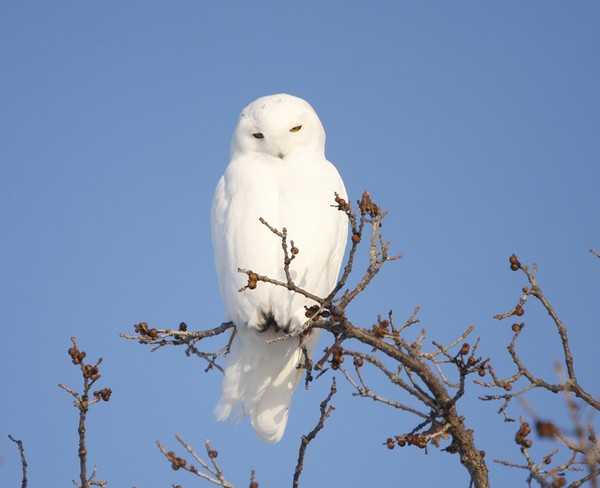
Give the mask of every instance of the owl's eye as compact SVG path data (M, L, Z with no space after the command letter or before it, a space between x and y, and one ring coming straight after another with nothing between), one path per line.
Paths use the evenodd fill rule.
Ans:
M256 138L259 139L263 139L264 137L264 135L262 133L258 132L259 133L255 133L251 134Z
M290 129L291 130L289 131L294 133L299 131L302 127L302 125L297 125L299 126L296 126Z

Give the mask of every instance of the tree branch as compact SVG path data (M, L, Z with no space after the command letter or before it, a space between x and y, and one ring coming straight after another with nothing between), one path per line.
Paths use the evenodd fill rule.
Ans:
M10 440L17 444L20 455L22 471L22 479L21 488L27 488L27 467L28 467L24 452L23 441L15 439L12 435L8 434Z
M298 458L293 479L293 488L297 488L299 485L299 479L304 467L304 459L307 447L311 441L315 438L319 431L323 429L325 421L333 411L335 407L328 405L331 399L337 390L335 377L333 377L332 383L328 396L320 403L320 409L321 415L315 427L306 435L302 435Z

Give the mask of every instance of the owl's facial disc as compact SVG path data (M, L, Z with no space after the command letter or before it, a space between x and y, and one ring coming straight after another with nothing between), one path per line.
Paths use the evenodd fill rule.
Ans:
M260 98L252 103L242 112L232 143L232 154L240 156L246 154L261 154L274 158L279 161L300 158L324 158L325 135L321 122L312 108L303 100L283 94Z
M264 153L282 160L284 160L288 154L300 149L304 146L301 135L297 134L303 126L295 125L291 128L286 130L282 130L278 127L273 127L269 125L257 125L249 130L250 135L248 137L249 141L259 152Z

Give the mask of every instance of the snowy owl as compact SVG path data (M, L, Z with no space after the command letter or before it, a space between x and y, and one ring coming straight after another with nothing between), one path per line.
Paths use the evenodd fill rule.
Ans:
M258 98L242 111L232 139L230 162L218 183L212 204L212 235L217 273L227 316L236 328L225 370L221 397L214 411L219 420L232 419L235 423L248 415L258 436L268 442L279 442L285 430L292 394L304 371L297 366L303 362L302 346L311 354L320 333L315 329L307 336L297 334L307 320L305 306L313 306L314 302L285 288L262 282L256 288L240 291L249 280L238 268L248 269L277 280L286 281L283 265L284 257L281 240L259 221L261 217L279 231L285 227L299 252L290 265L290 273L296 285L317 296L326 297L335 286L345 249L348 223L346 215L334 206L334 193L347 200L344 184L336 169L325 157L325 131L315 111L305 100L286 94ZM272 342L286 331L287 339Z

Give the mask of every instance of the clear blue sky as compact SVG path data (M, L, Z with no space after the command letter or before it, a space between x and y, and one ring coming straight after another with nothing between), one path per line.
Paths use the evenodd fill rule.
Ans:
M159 327L174 327L183 320L196 329L213 327L224 319L213 268L209 231L209 210L213 189L228 160L230 136L241 108L259 96L285 91L307 99L319 113L328 134L327 156L338 167L354 199L366 188L390 214L383 231L405 258L388 266L351 309L351 320L367 326L392 307L399 319L421 305L421 324L433 339L448 341L474 322L482 339L481 353L492 357L500 372L512 373L505 360L510 324L493 321L492 315L512 308L525 281L508 269L508 256L515 251L524 263L539 263L539 281L570 329L582 383L598 396L597 361L600 263L587 249L600 247L600 2L463 2L298 2L0 1L0 453L0 485L17 486L21 477L18 453L6 434L25 440L31 486L67 486L78 474L76 416L70 397L56 386L61 382L77 388L81 378L65 353L74 334L90 358L104 356L101 385L113 388L112 400L91 410L88 429L89 457L110 486L192 486L191 477L171 470L154 445L156 438L175 448L175 432L200 448L209 436L230 481L245 487L254 468L261 487L290 486L300 434L311 430L330 378L295 394L287 436L276 446L259 443L247 422L237 426L216 423L211 413L221 385L218 373L203 374L204 365L176 350L151 351L117 336L142 320ZM433 450L428 456L411 449L388 451L380 442L415 426L414 419L353 396L339 376L340 391L333 401L337 409L307 454L303 486L398 486L467 486L467 476L455 457ZM476 431L477 444L486 452L496 487L524 480L524 473L493 465L491 457L519 460L513 432L495 413L498 406L477 402L478 388L459 407ZM553 381L552 363L560 354L551 325L539 307L530 305L526 313L528 327L522 346L535 369ZM562 406L534 397L531 402L547 417L560 418ZM372 386L393 395L375 378Z

